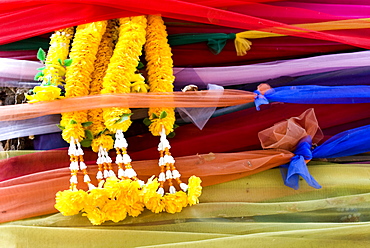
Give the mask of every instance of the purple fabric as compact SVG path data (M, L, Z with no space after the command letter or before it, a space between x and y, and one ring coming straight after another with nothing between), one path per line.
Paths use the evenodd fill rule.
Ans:
M175 90L181 90L185 85L194 84L203 90L210 83L222 86L239 85L260 82L284 76L289 76L293 77L317 73L328 72L357 67L370 66L370 51L361 51L361 52L327 55L320 56L301 59L290 60L240 66L218 67L184 68L174 68L174 73L176 78L175 83Z

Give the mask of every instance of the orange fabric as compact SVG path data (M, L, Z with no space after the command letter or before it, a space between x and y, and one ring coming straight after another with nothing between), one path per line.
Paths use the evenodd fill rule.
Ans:
M0 215L0 222L4 222L58 212L54 207L55 201L55 195L57 191L68 189L69 185L70 172L66 164L66 168L45 171L16 178L0 182L0 208L2 212ZM261 171L287 163L293 155L292 153L282 150L274 151L251 151L238 153L222 154L223 153L214 154L198 155L176 158L176 166L181 173L185 182L189 177L195 174L201 177L203 182L202 185L205 186L229 181L246 176L254 174ZM149 160L145 161L134 161L132 164L135 169L142 180L146 180L153 175L157 175L159 171L158 160ZM97 165L89 165L88 170L95 185L96 181L93 175L97 172ZM87 190L86 186L83 182L83 176L80 172L78 176L79 183L78 187Z
M292 151L294 150L296 145L299 140L308 135L312 136L313 143L319 142L323 137L322 131L319 126L313 109L308 109L298 117L293 117L285 121L277 123L273 126L258 133L258 136L264 149L268 149L277 148Z
M46 115L53 114L91 109L113 107L143 108L156 107L224 107L242 104L254 101L255 94L250 92L235 90L224 90L221 96L219 91L213 91L197 91L162 93L140 93L93 95L82 97L69 98L47 102L43 102L31 104L25 104L6 106L0 107L0 121L6 121L28 119Z

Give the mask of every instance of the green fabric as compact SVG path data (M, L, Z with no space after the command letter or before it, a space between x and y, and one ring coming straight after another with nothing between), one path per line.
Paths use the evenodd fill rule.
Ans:
M21 156L19 155L24 155L37 152L40 152L40 150L15 150L13 151L0 151L0 160L7 159L12 157Z
M188 33L184 34L179 34L169 35L168 37L168 41L170 45L171 46L182 45L198 43L203 42L207 42L207 45L211 52L217 55L218 54L220 53L226 44L227 40L236 38L236 34L233 33L229 34L219 33L210 33L200 34L196 33L192 34L193 33Z
M181 213L175 214L162 213L157 215L147 210L137 218L130 217L119 223L107 222L100 226L92 226L85 216L64 216L57 214L0 224L0 239L3 247L193 247L275 247L370 247L370 164L338 164L310 161L309 169L324 189L313 189L301 181L301 189L295 190L284 186L278 168L273 169L226 183L205 187L199 205L185 208Z
M48 50L49 46L49 39L38 37L33 37L31 38L30 38L2 45L0 45L0 51L9 51L28 50L37 50L40 48L45 49L43 50Z

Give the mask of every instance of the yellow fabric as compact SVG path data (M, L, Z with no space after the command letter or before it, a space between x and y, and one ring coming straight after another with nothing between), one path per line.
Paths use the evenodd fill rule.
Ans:
M199 204L185 209L180 213L173 214L165 213L156 214L146 210L138 217L129 217L118 223L106 222L101 226L92 226L86 218L80 215L72 216L64 216L57 214L0 224L0 238L2 247L145 247L279 247L370 247L370 179L370 164L336 164L311 161L309 170L324 188L319 190L311 188L301 181L301 189L295 190L284 186L278 168L222 184L205 187Z
M298 24L292 25L297 27L315 31L329 31L333 30L354 29L361 29L370 28L370 18L359 18L361 19L342 20L316 23L312 23ZM246 39L257 39L262 38L281 37L287 35L282 34L278 34L269 32L250 30L252 31L248 31L237 33L235 41L235 47L237 52L237 56L243 56L250 50L252 43Z

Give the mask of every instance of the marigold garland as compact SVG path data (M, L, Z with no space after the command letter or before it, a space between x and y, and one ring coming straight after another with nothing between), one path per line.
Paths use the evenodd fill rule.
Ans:
M68 152L70 159L70 168L71 172L70 185L70 189L57 193L55 208L59 210L62 214L68 215L72 215L82 211L84 201L88 198L84 194L77 190L77 172L81 169L84 175L84 180L91 190L96 187L92 185L87 172L87 167L83 159L83 151L79 142L84 138L85 134L83 123L87 122L87 111L81 112L72 112L62 114L61 126L64 130L62 136L70 145ZM95 60L95 56L102 36L105 31L106 26L106 22L98 22L81 25L77 28L69 58L73 59L73 64L67 68L66 77L66 97L74 97L87 95L90 87L91 74L94 69L93 64ZM66 209L71 207L71 211Z
M162 19L160 16L148 15L147 37L147 41L145 45L145 49L147 65L148 81L150 89L150 92L173 92L173 83L175 78L173 75L173 63L171 49L168 43L166 28ZM154 136L159 136L164 126L167 135L172 132L175 121L175 114L173 108L149 108L149 118L151 122L149 129ZM164 111L167 117L159 118Z
M51 37L50 45L46 59L45 64L45 68L43 71L44 76L43 77L43 84L50 82L50 85L58 86L64 82L65 70L61 64L67 59L69 52L69 45L74 33L74 27L60 30L54 33Z
M74 61L67 69L66 74L66 83L65 87L66 93L66 97L70 97L85 96L89 94L91 78L91 74L94 70L94 63L96 58L96 54L102 37L105 31L107 22L105 21L84 24L77 27L71 50L69 57ZM70 142L72 137L80 142L85 137L85 133L82 124L88 121L87 115L87 111L80 111L76 112L63 113L60 125L64 128L62 136L65 141Z
M103 88L103 79L106 73L108 66L110 60L113 54L114 46L113 34L115 31L115 20L109 20L107 26L106 30L102 38L96 55L95 68L91 76L92 79L90 87L90 95L94 95L99 94ZM92 123L89 127L90 132L91 131L94 138L91 144L92 150L98 153L100 145L106 149L109 150L113 148L114 141L107 130L104 123L103 113L103 109L95 109L91 110L88 110L88 120Z
M137 16L135 17L119 18L120 29L119 27L119 37L113 55L111 59L105 76L103 80L103 87L102 94L111 93L130 93L131 89L131 80L135 73L141 53L145 40L146 16ZM104 110L103 114L106 126L110 131L115 132L118 130L127 131L131 123L130 117L131 113L130 109L126 108L110 108Z
M42 71L37 74L36 77L38 80L42 81L41 86L34 87L32 95L25 95L29 103L33 103L41 101L47 101L64 98L61 95L61 90L58 86L64 82L65 71L65 66L64 62L67 58L69 51L69 45L74 33L74 27L68 28L57 31L51 36L49 49L45 61L45 66Z
M201 193L200 178L192 176L188 186L180 180L181 175L174 165L175 161L170 152L170 145L165 136L173 131L175 119L174 108L149 108L149 118L150 122L149 129L154 136L161 136L158 148L160 154L159 165L161 170L158 179L159 184L153 181L151 186L146 190L147 194L143 199L147 208L156 213L163 211L170 213L180 212L184 206L200 203L198 199ZM171 49L168 44L166 28L161 16L148 15L147 42L145 46L149 87L151 92L172 92L174 79L173 72L173 65ZM164 186L168 182L169 192L165 194ZM181 191L178 191L172 182L176 182ZM153 192L156 185L157 187L156 193Z
M71 158L70 171L71 169L70 189L57 193L55 207L64 215L74 215L80 213L88 218L93 225L99 225L108 220L115 222L125 219L128 215L135 217L141 213L145 207L155 213L163 212L174 213L180 212L184 207L199 203L198 199L201 194L201 181L196 175L189 178L188 184L183 183L180 179L181 175L174 165L175 161L170 152L170 145L166 137L173 129L175 119L173 108L154 108L150 109L151 124L150 129L153 135L160 135L160 143L158 147L160 154L159 165L161 169L158 179L150 178L146 184L138 179L136 173L131 165L131 159L127 152L127 142L123 134L131 124L130 117L131 111L126 108L109 108L102 111L77 112L63 114L61 125L65 128L63 132L64 138L71 143L69 154ZM99 22L90 30L91 34L87 35L87 30L92 26L78 27L71 57L76 64L67 70L67 97L76 96L90 92L90 94L111 93L147 92L148 87L142 74L135 74L142 46L145 42L145 31L150 32L146 36L148 40L146 45L148 78L151 92L169 92L173 90L173 83L171 51L167 43L167 35L161 16L149 16L149 25L146 30L146 17L139 16L118 19L120 24L118 41L112 55L113 44L112 39L114 27L110 26L113 22L109 24L104 34L104 24ZM98 152L98 169L97 178L99 183L98 188L91 184L83 158L83 151L79 143L86 133L82 124L87 123L89 115L89 130L95 137L92 141L93 150ZM81 169L84 175L84 181L89 185L89 191L77 190L77 172ZM118 167L117 177L113 171L112 162L107 152L113 146L116 150L117 156L115 161ZM86 54L87 47L90 52L98 50L94 73L93 57ZM81 57L85 59L87 68L83 72ZM106 132L116 132L114 144L112 138ZM87 44L85 48L80 44L84 39ZM165 193L165 183L167 183L169 192ZM78 77L77 72L81 72L82 77ZM70 79L69 74L77 77ZM175 189L175 182L180 190ZM90 77L89 71L94 74ZM82 30L86 31L85 37Z

